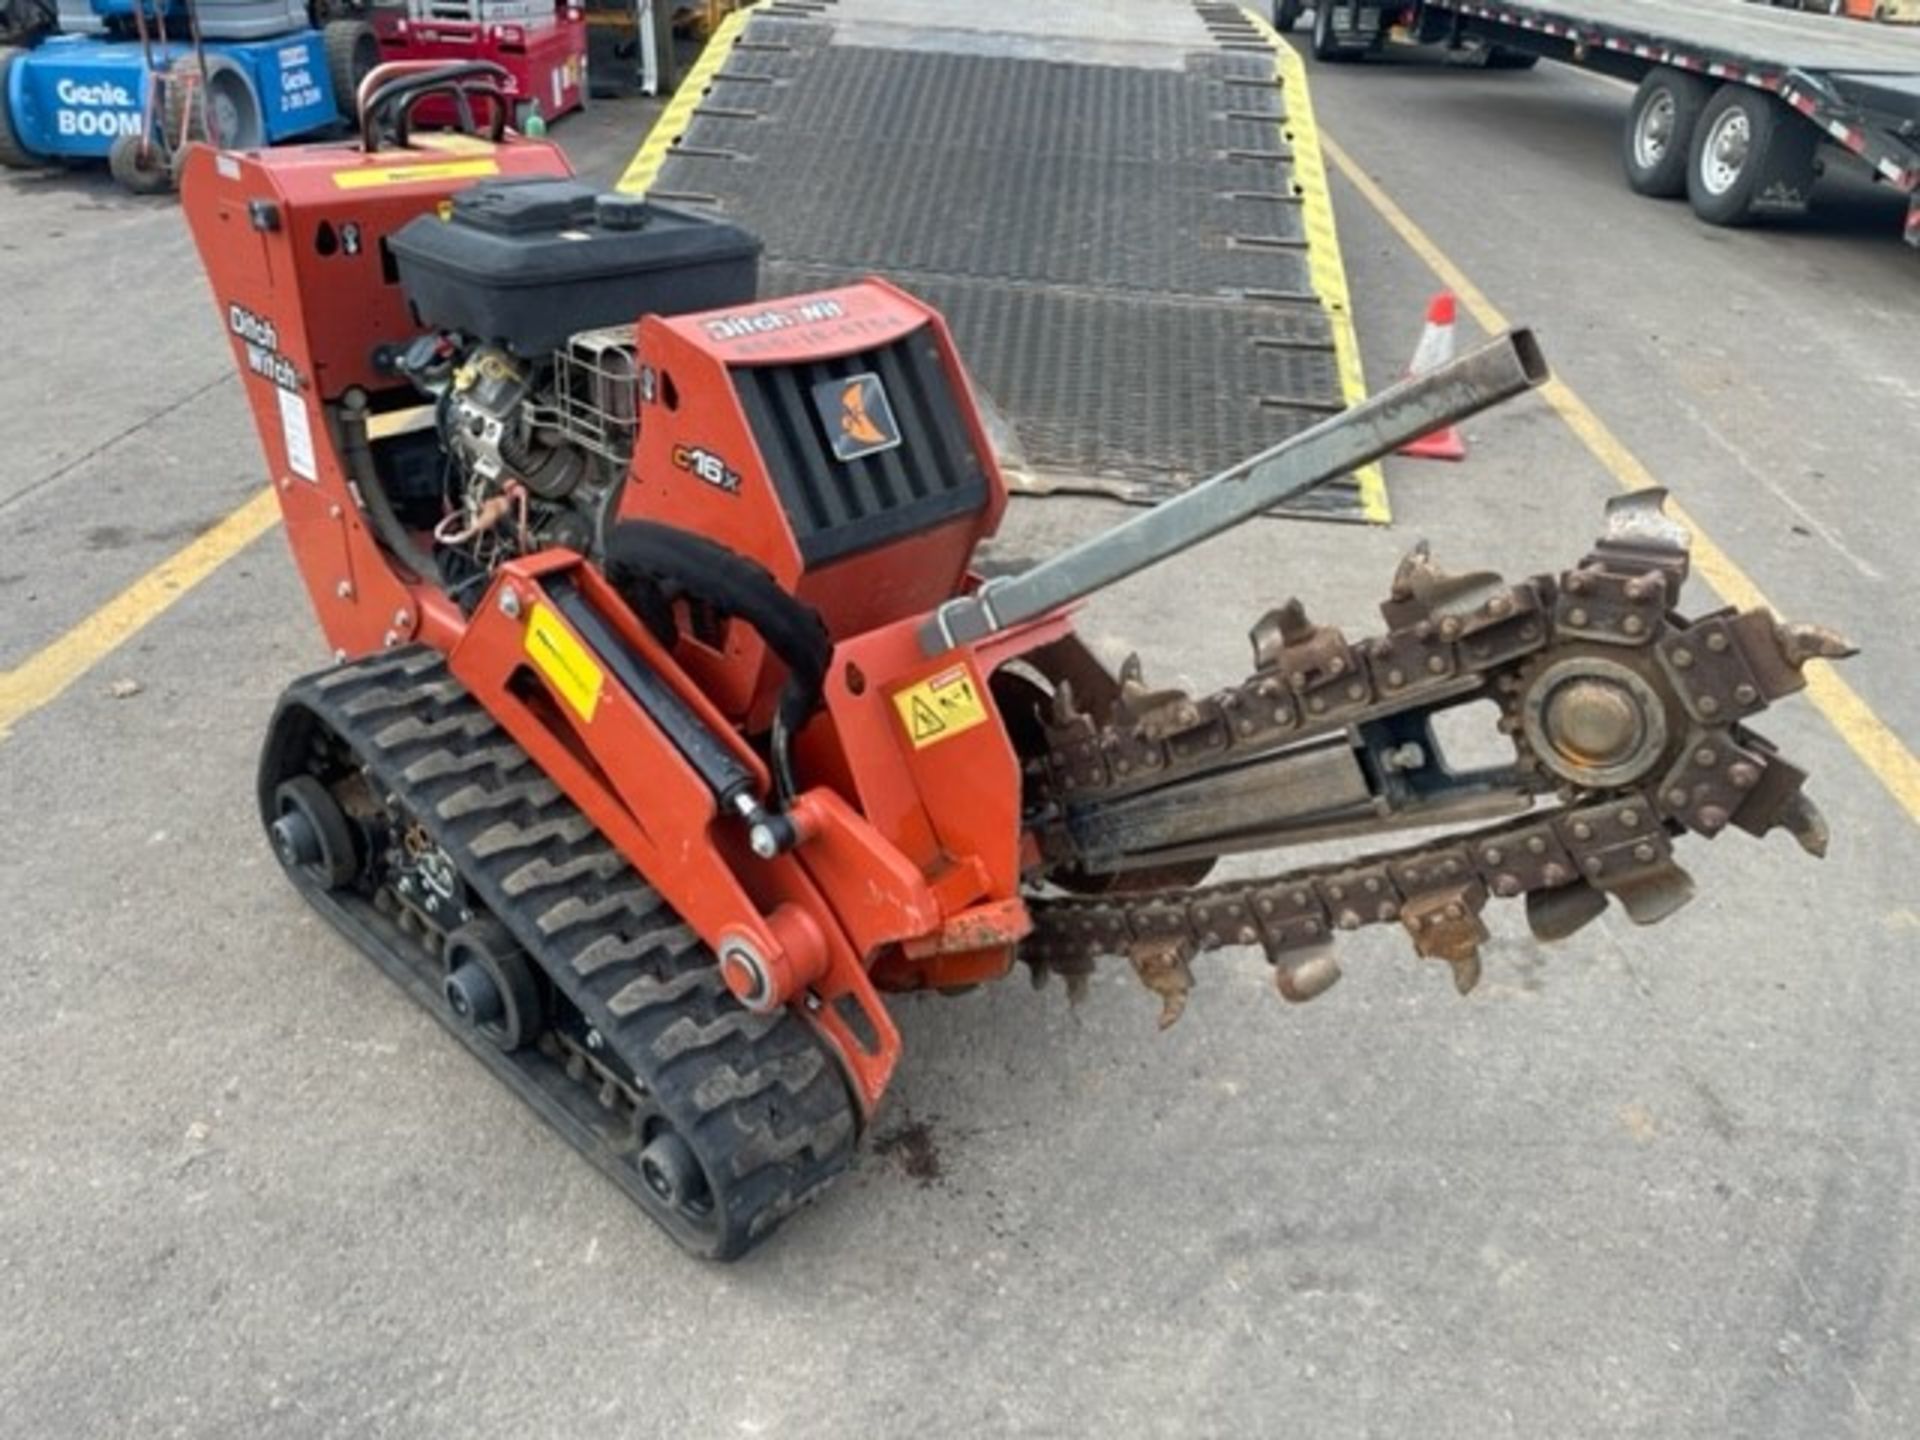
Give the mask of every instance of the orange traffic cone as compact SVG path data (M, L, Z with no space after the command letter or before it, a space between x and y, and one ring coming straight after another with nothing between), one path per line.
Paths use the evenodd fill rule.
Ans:
M1422 374L1455 357L1455 297L1449 292L1441 292L1433 297L1429 304L1424 328L1407 371L1408 375ZM1457 428L1450 425L1426 435L1402 447L1398 453L1407 457L1452 461L1464 460L1467 453L1465 442Z

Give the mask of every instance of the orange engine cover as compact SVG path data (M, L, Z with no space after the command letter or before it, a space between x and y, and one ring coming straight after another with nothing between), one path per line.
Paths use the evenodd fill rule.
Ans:
M1003 482L950 334L939 314L885 281L868 280L854 286L680 317L643 319L639 332L641 418L631 473L620 502L619 519L652 521L704 535L762 564L785 589L818 610L835 640L926 612L963 589L976 542L995 529L1006 502ZM683 641L679 657L725 712L756 728L770 713L784 671L751 628L735 624L709 642Z

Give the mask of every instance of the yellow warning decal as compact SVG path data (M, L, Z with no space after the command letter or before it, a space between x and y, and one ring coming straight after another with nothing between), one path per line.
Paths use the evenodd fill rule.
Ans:
M543 603L536 602L531 611L525 635L524 645L529 658L563 700L585 721L593 720L604 681L604 673L587 648L572 633L553 610Z
M984 722L989 717L972 675L965 665L957 665L895 693L892 698L909 738L916 749L938 743Z
M335 186L346 191L420 182L471 178L499 174L499 168L495 159L475 159L436 161L403 165L360 168L337 171L332 176Z
M456 155L492 155L498 147L494 142L477 136L454 132L434 132L423 134L414 134L409 137L409 144L415 148Z

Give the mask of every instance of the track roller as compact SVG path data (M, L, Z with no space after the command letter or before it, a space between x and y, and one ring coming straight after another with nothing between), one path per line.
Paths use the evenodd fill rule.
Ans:
M502 1050L513 1052L537 1037L542 1025L541 999L531 964L504 926L490 917L481 917L459 927L447 936L441 959L447 971L441 992L455 1017L478 1030Z
M337 889L356 877L360 864L355 852L351 825L335 798L319 780L310 775L295 775L282 782L275 791L273 817L268 824L269 835L282 864L327 890Z

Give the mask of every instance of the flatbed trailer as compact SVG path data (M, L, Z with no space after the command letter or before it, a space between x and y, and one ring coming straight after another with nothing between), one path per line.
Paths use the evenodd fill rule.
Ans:
M1311 51L1319 62L1359 61L1393 37L1475 53L1493 68L1523 66L1541 57L1638 83L1621 142L1628 183L1643 195L1688 197L1700 218L1714 224L1742 224L1769 215L1806 210L1824 144L1858 156L1877 180L1907 197L1905 238L1920 247L1920 31L1754 5L1742 0L1557 0L1547 5L1506 0L1411 0L1403 5L1324 0L1314 16Z

